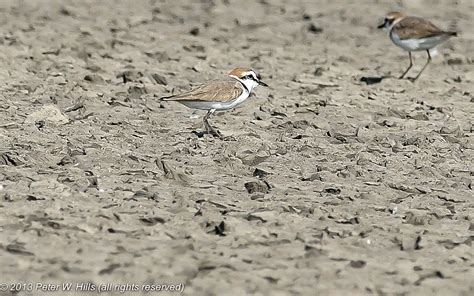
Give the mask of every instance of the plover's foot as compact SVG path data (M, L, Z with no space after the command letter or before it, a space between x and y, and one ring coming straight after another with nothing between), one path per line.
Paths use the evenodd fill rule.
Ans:
M207 133L215 137L217 137L221 139L223 139L224 138L221 132L220 131L213 128L212 128L208 130Z

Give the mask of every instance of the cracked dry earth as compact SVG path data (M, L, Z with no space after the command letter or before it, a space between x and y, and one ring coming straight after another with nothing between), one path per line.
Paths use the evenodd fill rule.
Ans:
M107 1L5 0L0 3L2 29L0 39L0 277L3 282L89 283L185 283L185 295L474 295L474 264L472 241L474 233L473 206L474 145L473 2L469 1L333 1ZM210 121L232 140L224 141L194 133L201 130L203 112L190 110L178 104L159 102L160 97L224 75L236 66L252 66L272 88L256 88L256 94L236 110L217 114ZM430 19L442 28L456 27L460 34L440 47L440 53L417 82L394 79L408 66L408 55L391 43L386 32L375 29L385 12L398 8ZM425 53L414 53L414 76L426 60ZM361 78L388 76L379 83L367 85ZM24 292L18 295L40 295L40 291ZM115 290L102 294L119 295Z

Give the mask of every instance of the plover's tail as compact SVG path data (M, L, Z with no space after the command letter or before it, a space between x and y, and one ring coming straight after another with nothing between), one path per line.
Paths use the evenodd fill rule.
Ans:
M161 96L160 101L167 101L171 100L175 97L173 94L172 96L168 96L162 97Z
M449 31L445 33L449 34L448 35L456 37L457 36L457 32L453 31Z

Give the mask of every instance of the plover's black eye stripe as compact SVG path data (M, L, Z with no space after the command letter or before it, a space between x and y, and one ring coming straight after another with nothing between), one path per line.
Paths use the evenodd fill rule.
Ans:
M254 76L250 74L243 77L245 79L255 80Z

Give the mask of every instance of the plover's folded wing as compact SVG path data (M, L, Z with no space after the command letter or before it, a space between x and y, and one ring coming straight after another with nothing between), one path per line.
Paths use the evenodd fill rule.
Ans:
M441 30L429 21L418 17L406 17L399 22L394 25L392 32L396 34L401 40L412 39L420 39L434 37L444 35L451 35L455 36L457 32L450 32Z
M170 101L191 101L214 102L227 102L232 101L236 99L241 95L244 90L240 82L234 79L230 80L217 80L208 82L197 87L188 92L183 93L167 97L160 98L161 100Z

